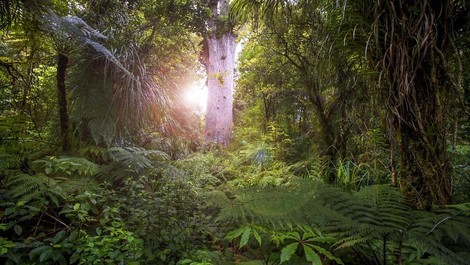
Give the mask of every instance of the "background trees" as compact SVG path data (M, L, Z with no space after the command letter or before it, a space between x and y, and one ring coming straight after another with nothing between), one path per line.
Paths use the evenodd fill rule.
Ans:
M286 64L291 64L298 71L296 75L305 90L319 125L324 151L334 166L339 157L347 157L347 143L353 131L362 134L361 125L369 126L366 116L357 117L356 124L351 120L355 108L367 102L356 100L369 96L367 104L373 104L377 98L388 107L372 113L385 116L388 122L382 122L381 128L387 128L391 155L390 166L393 174L397 174L401 187L419 207L427 207L431 204L446 204L451 200L450 189L451 174L447 150L449 119L445 117L453 104L448 99L449 91L459 91L460 78L452 64L461 65L454 39L452 16L462 8L461 3L395 3L356 1L340 6L330 2L314 3L303 1L294 4L277 1L262 4L255 1L237 1L234 6L239 17L246 11L264 18L263 28L276 39L273 50L286 57ZM385 82L375 83L386 90L376 90L364 75L377 70L376 80L383 78ZM332 174L329 181L334 182L336 177Z

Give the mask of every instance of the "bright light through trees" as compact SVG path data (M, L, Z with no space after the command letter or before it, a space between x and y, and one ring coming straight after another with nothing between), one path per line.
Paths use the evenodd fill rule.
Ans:
M191 86L187 87L184 93L184 98L185 104L186 104L191 108L200 113L205 113L207 104L207 87L204 83L204 80L203 80L199 82L192 83Z

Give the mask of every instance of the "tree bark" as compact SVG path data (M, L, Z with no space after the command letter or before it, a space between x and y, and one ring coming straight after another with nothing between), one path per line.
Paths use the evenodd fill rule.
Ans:
M381 0L374 3L372 19L377 42L377 49L373 60L376 65L381 65L387 80L388 90L387 101L391 123L390 131L396 133L394 141L399 149L399 177L398 182L402 190L417 209L428 209L435 205L451 204L451 167L448 160L446 139L447 133L446 104L451 85L449 74L444 57L449 48L449 41L452 37L452 33L450 17L450 8L451 2L447 0L437 1L428 0L404 1L391 1Z
M68 123L69 118L67 108L66 86L65 83L66 71L68 64L69 58L65 55L59 52L57 62L57 80L58 98L59 116L61 137L62 149L63 153L68 153L70 150L69 127L69 121Z
M232 30L233 26L227 21L220 20L222 19L227 19L228 9L228 2L225 0L213 0L208 3L212 11L212 16L209 22L210 32L205 38L205 55L207 58L203 59L207 73L208 96L205 120L205 137L204 142L206 146L214 145L221 145L225 146L229 144L232 136L233 110L233 97L236 37Z

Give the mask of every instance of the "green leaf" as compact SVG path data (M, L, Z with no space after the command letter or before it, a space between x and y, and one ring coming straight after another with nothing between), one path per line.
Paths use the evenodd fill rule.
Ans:
M61 241L64 237L66 233L65 230L62 230L56 234L53 240L54 243L57 243Z
M280 262L281 264L286 261L290 259L295 252L297 248L299 243L292 243L288 245L281 250L281 257Z
M248 242L248 240L252 230L250 227L246 227L245 232L244 230L242 237L241 235L240 244L240 248L241 248L247 244Z
M253 229L253 231L252 229L253 235L259 244L260 246L261 244L261 238L257 230Z
M43 245L38 247L37 247L32 250L29 254L29 255L31 258L46 250L46 249L50 249L50 246Z
M42 262L48 259L49 259L49 258L53 252L51 248L46 249L43 253L42 252L39 259L41 263Z
M80 256L78 252L77 252L73 253L73 254L70 259L70 263L72 263L72 264L76 262L80 259Z
M315 237L308 240L311 241L326 243L333 243L337 241L337 239L333 237L325 236L317 236L319 237Z
M182 265L189 264L194 261L190 259L183 259L185 260L181 260L176 264L178 265Z
M22 233L22 227L18 225L14 225L13 230L14 228L15 233L20 236Z
M312 262L312 265L321 265L322 263L319 255L308 246L307 245L303 245L303 247L307 261Z
M225 239L230 240L230 241L238 237L245 231L246 227L242 227L242 228L237 229L229 232L225 237Z
M76 240L78 236L78 232L75 230L73 230L70 234L68 239L70 240L68 241L74 241Z
M337 262L336 263L340 264L344 264L340 259L336 257L329 251L319 246L314 245L310 244L306 244L316 250L318 252L322 254L328 258L329 260L333 260Z

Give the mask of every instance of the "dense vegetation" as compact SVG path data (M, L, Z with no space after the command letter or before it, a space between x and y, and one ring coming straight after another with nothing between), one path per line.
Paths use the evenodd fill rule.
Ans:
M219 1L179 0L4 0L0 2L0 264L10 264L338 264L470 264L470 2L462 0L428 0L406 1L364 0L335 1L231 0L229 13L213 14L228 6ZM204 77L210 61L204 44L228 34L244 44L239 54L233 108L233 131L224 132L225 139L208 144L203 114L184 98L190 87ZM228 75L210 74L211 83L223 87ZM218 120L216 109L209 109L212 121Z

